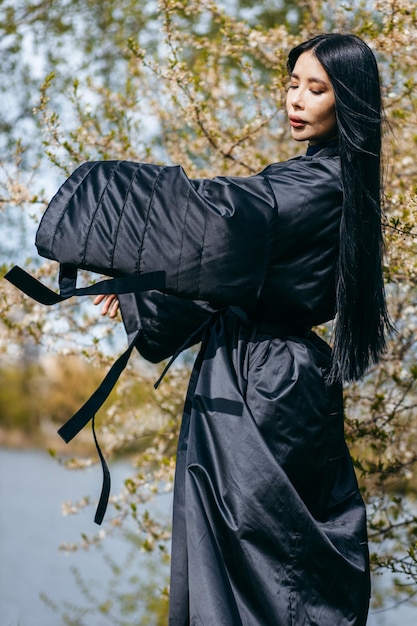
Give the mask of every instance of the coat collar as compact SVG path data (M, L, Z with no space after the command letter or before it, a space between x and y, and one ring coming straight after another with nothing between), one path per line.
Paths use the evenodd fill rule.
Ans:
M338 139L332 141L312 146L309 146L306 152L306 156L334 156L338 154Z

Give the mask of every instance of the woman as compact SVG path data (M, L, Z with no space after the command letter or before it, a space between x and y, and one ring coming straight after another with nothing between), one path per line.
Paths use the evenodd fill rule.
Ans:
M384 331L389 325L385 304L381 264L382 247L380 197L381 106L378 72L373 54L363 41L351 35L321 35L295 48L288 57L290 80L286 106L294 140L309 142L307 157L288 162L281 170L273 165L265 171L276 197L278 219L264 280L256 301L243 308L224 309L206 330L189 389L178 450L174 513L170 625L310 625L325 626L365 624L368 609L369 581L365 512L343 436L343 407L340 380L357 380L384 347ZM167 340L172 331L168 301L161 316L142 297L142 351L149 358L159 359L158 347L174 350ZM326 345L309 329L332 318L337 313L333 359ZM118 305L117 296L109 296L102 310L114 317ZM165 327L171 332L151 330L152 317ZM181 303L172 307L177 317Z
M126 330L144 357L156 362L199 340L203 341L190 379L178 447L174 502L170 621L171 626L302 626L365 625L369 600L369 572L365 511L343 435L342 381L357 380L383 351L388 322L383 285L380 192L381 104L378 70L369 46L355 36L334 34L317 36L290 51L287 108L293 139L308 142L307 155L272 165L255 177L189 180L181 169L125 163L84 164L66 182L52 202L39 229L37 243L40 253L71 265L114 275L137 274L150 290L97 297L95 303L104 302L103 313L114 316L120 302ZM333 352L310 328L336 316Z

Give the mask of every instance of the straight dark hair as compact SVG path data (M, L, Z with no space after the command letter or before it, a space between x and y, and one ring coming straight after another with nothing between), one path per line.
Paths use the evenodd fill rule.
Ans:
M340 229L340 244L336 276L336 316L334 332L333 359L330 375L331 380L353 381L362 377L371 363L376 363L385 348L387 332L392 328L387 310L383 277L383 242L381 212L381 156L382 114L381 93L378 67L373 53L366 43L354 35L334 34L322 34L294 48L288 56L288 70L291 74L301 53L312 51L327 73L334 91L343 194L343 208Z

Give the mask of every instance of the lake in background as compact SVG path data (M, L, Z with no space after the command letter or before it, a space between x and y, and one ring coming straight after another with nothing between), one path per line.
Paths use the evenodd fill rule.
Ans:
M72 553L59 551L60 544L81 542L81 532L89 536L96 535L100 528L93 521L95 509L89 506L77 515L63 516L60 504L65 501L77 501L89 494L94 503L101 491L101 469L99 465L83 470L68 471L43 451L0 449L0 626L59 626L63 623L60 617L62 611L54 612L41 598L41 594L46 594L55 604L63 606L66 601L81 606L86 605L73 571L74 566L89 584L93 594L105 601L107 588L113 577L111 568L106 565L106 555L122 566L134 548L120 533L105 539L100 550L94 547ZM116 495L122 486L123 480L134 472L128 462L117 462L110 465L112 480L112 493ZM97 617L89 616L80 621L80 626L111 626L111 621L101 615ZM155 511L155 506L166 514L170 512L172 495L168 494L152 506ZM133 565L138 571L128 571L129 576L135 574L147 580L147 567L138 558Z
M75 516L62 516L61 503L70 500L76 501L89 494L94 502L101 491L101 469L98 465L83 471L69 471L59 465L43 451L0 449L0 626L61 626L60 612L55 612L41 600L41 594L45 594L56 604L70 602L83 606L82 594L73 572L75 566L97 595L104 600L112 575L103 558L103 551L121 565L133 546L120 535L106 538L102 550L92 549L68 554L57 550L62 542L78 542L82 532L90 536L97 533L99 527L93 522L94 510L90 507ZM417 608L402 606L389 611L369 615L368 626L415 626L417 622ZM123 482L133 471L128 462L119 462L111 464L112 484L112 493L117 494ZM80 622L80 626L112 626L106 616L87 616ZM151 507L157 507L165 514L171 509L171 496L167 495ZM136 576L143 576L144 582L148 580L148 569L138 559Z

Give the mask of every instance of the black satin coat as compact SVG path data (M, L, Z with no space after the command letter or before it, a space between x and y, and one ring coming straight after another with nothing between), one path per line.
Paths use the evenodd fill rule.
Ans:
M202 342L189 385L178 448L174 502L170 626L360 626L366 623L369 593L369 579L365 511L344 439L341 385L325 382L331 357L329 348L310 328L333 317L335 302L335 272L342 195L336 150L327 147L311 157L302 157L272 165L255 177L189 180L180 168L114 162L85 164L62 186L45 215L36 239L40 253L60 261L114 276L135 275L156 277L151 292L120 295L124 323L130 337L141 328L137 346L145 358L158 362L183 346Z

